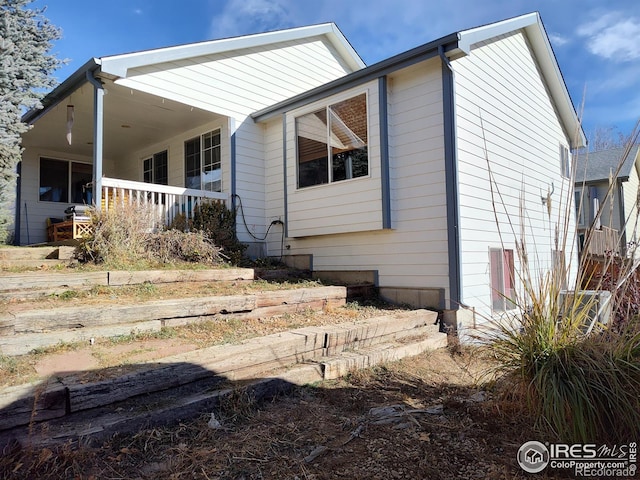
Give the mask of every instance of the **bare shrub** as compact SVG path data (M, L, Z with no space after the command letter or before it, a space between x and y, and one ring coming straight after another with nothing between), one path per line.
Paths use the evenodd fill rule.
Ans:
M221 248L216 246L209 242L203 232L184 232L177 230L167 230L150 235L148 239L148 250L151 255L163 263L169 263L179 260L189 262L195 262L217 264L222 263Z
M214 245L203 232L182 232L177 230L157 231L157 227L161 224L154 210L154 205L126 205L116 205L107 211L93 211L91 215L93 226L93 234L85 238L79 246L79 258L83 261L102 264L110 268L129 268L150 263L161 263L165 264L180 261L218 264L222 262L221 248Z

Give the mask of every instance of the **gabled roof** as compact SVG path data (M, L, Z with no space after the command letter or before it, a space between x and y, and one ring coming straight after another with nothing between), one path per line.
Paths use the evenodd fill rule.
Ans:
M577 156L576 165L576 186L580 186L584 183L590 183L608 181L611 175L615 173L627 149L623 147L593 152ZM639 162L640 146L634 146L630 150L617 176L618 181L627 181L637 161Z
M257 121L265 120L276 115L321 98L341 91L435 56L441 51L454 61L458 57L472 54L472 45L510 32L522 29L526 34L550 91L562 122L572 143L572 148L578 148L586 145L586 139L555 57L539 14L535 12L494 23L453 33L377 63L305 93L254 113L252 117Z
M92 75L96 72L117 78L125 78L129 69L202 56L234 51L248 48L265 47L279 43L301 40L316 37L325 37L351 71L366 67L363 61L334 23L325 23L315 25L242 36L200 42L110 56L92 58L65 80L42 100L43 108L30 110L23 116L22 121L31 124L87 81L87 75Z
M144 51L105 57L101 58L102 72L112 74L121 77L126 77L128 69L189 58L239 50L248 48L261 47L277 43L292 41L321 36L325 36L354 71L363 68L365 64L338 28L333 22L315 25L242 36L214 40Z

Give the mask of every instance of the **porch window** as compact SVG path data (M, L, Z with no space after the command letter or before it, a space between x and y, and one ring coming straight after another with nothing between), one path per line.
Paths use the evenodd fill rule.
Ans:
M185 157L185 186L189 188L214 192L222 192L221 177L221 131L218 129L186 141L184 145Z
M90 190L87 186L92 183L92 165L78 162L74 162L47 158L40 158L39 200L42 201L66 203L91 203Z
M335 182L369 175L368 150L368 133L366 95L364 93L355 97L330 105L325 108L306 114L296 118L298 181L298 188Z
M494 248L490 248L490 271L491 291L492 309L495 311L502 311L509 310L514 308L515 293L514 284L515 275L513 250L509 249Z
M168 153L167 150L157 153L150 157L143 160L143 181L147 183L151 183L163 185L168 185Z

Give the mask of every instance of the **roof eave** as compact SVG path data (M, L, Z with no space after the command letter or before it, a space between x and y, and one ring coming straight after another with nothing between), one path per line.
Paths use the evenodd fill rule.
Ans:
M88 72L92 72L96 70L100 67L100 59L93 58L88 61L43 98L42 102L42 108L34 108L25 113L22 117L21 122L28 124L32 124L67 97L74 91L84 84L87 80L86 76Z
M316 25L228 38L174 46L110 56L102 58L102 71L122 78L127 77L128 70L139 67L201 56L227 52L235 50L259 47L271 44L321 36L325 36L344 58L348 65L354 70L362 68L366 65L334 23L325 23Z
M284 112L318 99L358 85L427 59L438 55L438 47L442 46L446 53L454 53L458 51L458 34L455 33L399 54L330 82L253 113L251 116L255 122L266 121Z
M583 129L568 91L557 61L540 16L538 12L528 14L460 32L460 49L468 55L471 51L472 45L479 42L520 29L524 30L531 45L536 53L536 57L556 105L560 119L565 128L572 149L584 147L587 143Z

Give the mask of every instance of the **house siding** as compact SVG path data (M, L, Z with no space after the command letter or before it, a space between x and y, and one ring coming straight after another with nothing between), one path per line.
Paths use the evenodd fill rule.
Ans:
M559 228L561 245L566 242L565 254L575 253L573 233L575 229L572 185L561 175L559 145L568 146L569 141L559 121L552 101L523 32L514 32L474 46L470 55L453 61L456 97L462 275L462 302L479 307L481 313L490 315L491 295L489 264L489 248L516 249L516 241L521 238L521 227L525 232L525 241L529 256L529 268L534 279L552 266L555 230ZM551 215L541 200L552 188L554 192L551 198ZM564 240L564 216L569 212L568 239ZM487 158L494 181L490 182ZM521 265L516 253L516 270ZM575 256L572 261L566 264L575 266Z
M231 117L241 119L256 111L349 73L337 59L337 54L327 41L318 38L300 42L283 42L278 44L192 58L134 68L127 73L127 78L118 79L116 83Z
M299 215L301 220L293 227L312 235L303 238L286 238L281 253L281 230L269 234L268 249L270 255L291 254L312 254L314 270L377 270L379 286L445 289L444 297L448 298L447 226L446 215L441 64L437 58L396 72L388 78L387 87L390 177L391 229L381 229L380 163L378 143L379 137L377 82L368 83L369 94L371 147L370 158L373 179L357 179L336 184L313 187L313 195L305 196L305 203L289 202L289 217ZM284 219L285 192L283 182L283 119L271 120L266 126L266 220ZM287 195L292 198L291 188L295 188L295 154L292 119L287 117ZM331 225L353 230L359 228L359 222L369 222L369 231L332 233ZM376 188L370 192L361 193L357 186L370 183ZM332 219L324 216L329 208L335 208ZM315 219L307 224L302 222L304 215ZM357 220L365 213L365 220ZM329 97L324 104L332 103ZM363 200L367 207L363 211Z

